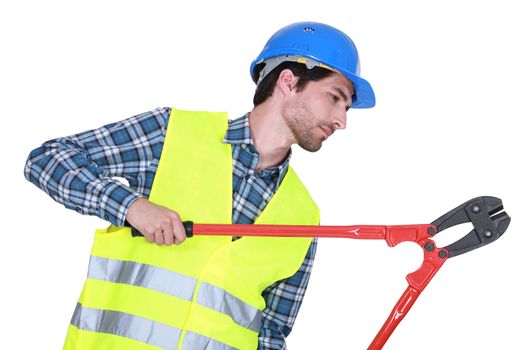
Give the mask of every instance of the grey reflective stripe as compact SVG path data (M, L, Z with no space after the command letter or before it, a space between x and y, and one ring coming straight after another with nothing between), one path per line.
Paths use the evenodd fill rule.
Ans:
M181 330L167 325L134 315L120 312L83 307L78 303L71 321L71 324L82 330L87 331L111 334L129 338L144 343L165 349L176 350L180 338Z
M193 294L197 281L196 279L162 268L150 265L129 261L124 261L111 259L95 256L91 256L89 266L88 277L93 279L139 286L168 294L188 301L192 300Z
M210 308L230 316L238 324L255 332L259 333L261 320L262 316L262 312L256 308L246 303L223 289L214 286L205 282L202 282L199 291L197 302L202 305Z
M232 347L223 343L213 339L193 332L187 331L184 337L182 346L182 350L197 350L195 349L204 350L234 350L238 348Z
M197 279L172 271L151 265L143 264L136 262L111 259L95 256L91 256L88 272L88 278L143 287L168 294L188 301L192 301L194 291L197 283ZM259 333L262 315L261 311L243 301L221 288L202 282L197 299L197 303L229 316L239 325L255 332Z

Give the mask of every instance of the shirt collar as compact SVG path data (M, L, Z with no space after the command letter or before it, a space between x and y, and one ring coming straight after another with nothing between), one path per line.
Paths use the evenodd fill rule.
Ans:
M236 119L228 121L228 127L222 142L225 143L235 145L243 145L249 149L251 154L255 153L257 158L259 155L252 140L249 124L249 112L244 115ZM268 171L270 172L279 171L281 181L284 176L291 157L291 147L286 157L280 165L262 170L264 172Z
M237 119L228 121L228 127L225 135L222 143L235 144L248 144L253 145L253 141L251 135L249 125L249 113L246 113L245 115Z

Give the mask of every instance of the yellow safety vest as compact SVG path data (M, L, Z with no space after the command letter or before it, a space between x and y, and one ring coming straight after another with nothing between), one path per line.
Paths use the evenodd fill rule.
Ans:
M232 242L231 236L194 236L179 246L160 246L148 243L144 238L132 238L129 228L111 226L96 232L86 281L69 327L64 349L128 350L165 349L199 350L257 349L262 310L267 306L261 292L276 281L292 276L299 268L311 243L311 238L245 237ZM159 165L153 184L149 200L177 211L183 220L191 220L197 223L231 223L232 211L232 162L231 145L221 142L228 126L226 113L192 112L172 109ZM281 185L255 224L294 224L315 225L319 223L319 210L290 166Z

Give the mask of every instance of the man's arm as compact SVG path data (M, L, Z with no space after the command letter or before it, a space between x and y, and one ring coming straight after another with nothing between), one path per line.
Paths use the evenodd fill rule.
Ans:
M263 293L266 303L266 307L264 311L259 336L259 343L258 350L282 350L286 349L285 338L290 334L304 297L313 265L317 246L317 238L313 238L312 242L301 266L295 274L288 278L277 282L268 287Z
M100 128L48 141L30 153L25 166L25 177L65 207L87 215L95 215L118 226L124 225L127 219L141 231L150 242L171 244L170 237L176 229L179 235L183 227L176 222L174 212L158 206L146 200L149 195L154 175L158 165L170 112L170 108L159 108L153 111L134 116L119 122L106 125ZM114 178L124 178L128 181L129 187ZM180 237L175 239L177 243L184 240ZM133 214L128 217L128 210Z

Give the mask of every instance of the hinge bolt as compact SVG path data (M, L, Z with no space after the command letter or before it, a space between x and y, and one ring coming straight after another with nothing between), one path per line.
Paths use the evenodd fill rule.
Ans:
M436 234L436 229L433 227L428 227L427 232L428 234L432 235Z
M435 247L434 243L432 242L429 242L425 243L425 247L424 245L425 250L429 251L433 251Z

